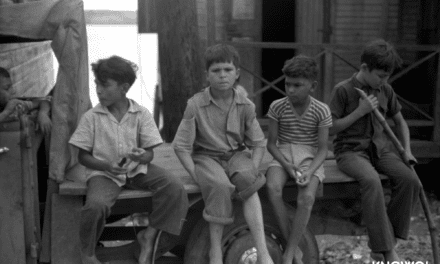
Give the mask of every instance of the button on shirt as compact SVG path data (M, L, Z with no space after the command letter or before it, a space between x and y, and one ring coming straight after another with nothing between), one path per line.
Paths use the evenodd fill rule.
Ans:
M119 123L104 105L99 104L84 114L81 119L76 130L69 141L69 143L79 148L91 153L94 158L111 162L118 162L136 147L139 148L147 148L155 146L163 142L152 116L147 109L141 106L132 100L129 100L130 104L129 109ZM126 175L113 175L108 172L89 169L87 167L87 179L97 175L110 177L113 180L120 186L124 185L126 180ZM139 164L131 161L128 168L133 168L127 173L127 177L133 177L140 173L147 173L148 164Z
M355 87L361 89L368 95L372 94L377 97L379 102L378 109L384 117L392 117L401 111L401 106L398 101L395 93L389 84L385 84L375 89L361 84L356 78L356 72L351 78L336 85L334 89L330 105L333 118L338 119L343 118L351 113L358 107L360 96ZM373 112L365 115L356 121L349 127L337 134L334 143L334 151L336 155L348 151L361 151L374 148L378 157L380 157L381 150L387 147L387 137L383 128L378 119L375 117Z
M215 102L210 93L210 88L208 87L188 100L185 116L191 116L187 119L182 119L175 137L173 144L174 149L181 151L198 153L196 152L225 153L239 149L244 145L251 149L265 146L264 135L256 118L255 109L255 105L244 95L233 90L234 94L233 103L228 111L223 111Z

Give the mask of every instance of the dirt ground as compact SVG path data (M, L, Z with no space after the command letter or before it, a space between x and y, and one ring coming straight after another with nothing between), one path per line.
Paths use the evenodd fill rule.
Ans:
M372 263L370 256L370 250L367 245L368 241L368 236L359 236L355 237L343 236L323 235L321 236L316 236L317 242L320 249L320 264L365 264ZM409 240L399 240L397 245L396 250L402 260L426 263L433 263L433 256L431 248L431 239L425 215L420 204L413 214L411 225ZM440 228L440 203L437 198L433 197L432 195L428 195L431 214L436 227ZM440 241L440 236L437 234L437 240Z

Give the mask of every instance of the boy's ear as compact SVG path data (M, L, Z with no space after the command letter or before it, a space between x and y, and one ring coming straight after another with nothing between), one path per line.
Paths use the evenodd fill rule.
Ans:
M237 74L236 80L238 80L240 76L240 68L237 68L236 71L236 76Z
M318 82L317 81L313 81L312 84L311 89L310 87L310 92L314 92L318 85Z
M121 86L125 94L127 93L130 87L128 83L123 83Z

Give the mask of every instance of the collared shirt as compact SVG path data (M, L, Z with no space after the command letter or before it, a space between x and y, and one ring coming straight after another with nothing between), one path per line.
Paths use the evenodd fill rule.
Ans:
M147 109L141 106L132 100L129 100L130 105L128 110L119 123L106 107L99 104L85 113L82 117L75 131L69 141L69 143L79 148L91 153L94 158L111 162L118 162L130 152L134 147L141 148L147 148L156 146L163 142L152 116ZM126 180L125 175L113 175L108 172L89 169L87 167L87 179L96 175L106 176L112 179L120 186L124 185ZM127 177L133 177L140 173L146 173L148 165L131 162L128 166L131 170L127 173Z
M241 93L239 93L234 89L234 96L232 105L228 111L222 110L215 102L210 93L210 88L208 87L188 100L185 116L190 118L186 119L182 119L173 142L174 149L181 151L190 152L194 151L195 153L205 151L216 153L225 153L239 149L244 145L251 149L265 146L264 135L256 118L255 109L255 105Z
M377 97L379 102L378 109L384 117L392 117L401 111L401 106L397 99L396 95L392 88L389 84L385 84L375 89L361 84L356 78L356 72L350 79L343 81L335 86L330 104L330 108L332 113L333 118L338 119L343 118L351 113L358 107L360 96L354 87L362 89L368 95L372 94ZM336 155L348 151L360 151L369 149L374 146L377 155L380 156L381 150L387 147L387 137L382 126L377 118L372 116L375 114L372 112L358 119L350 126L337 134L334 142L334 151Z

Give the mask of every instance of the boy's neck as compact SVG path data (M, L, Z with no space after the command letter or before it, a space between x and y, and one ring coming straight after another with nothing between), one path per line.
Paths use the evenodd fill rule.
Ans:
M359 71L356 75L355 77L358 82L364 86L369 86L364 79L364 73L361 71Z
M227 100L232 98L234 93L232 88L225 90L219 90L211 88L210 91L211 95L214 100Z
M110 113L111 113L119 122L128 110L129 106L129 102L128 98L124 98L124 99L115 102L107 107Z

